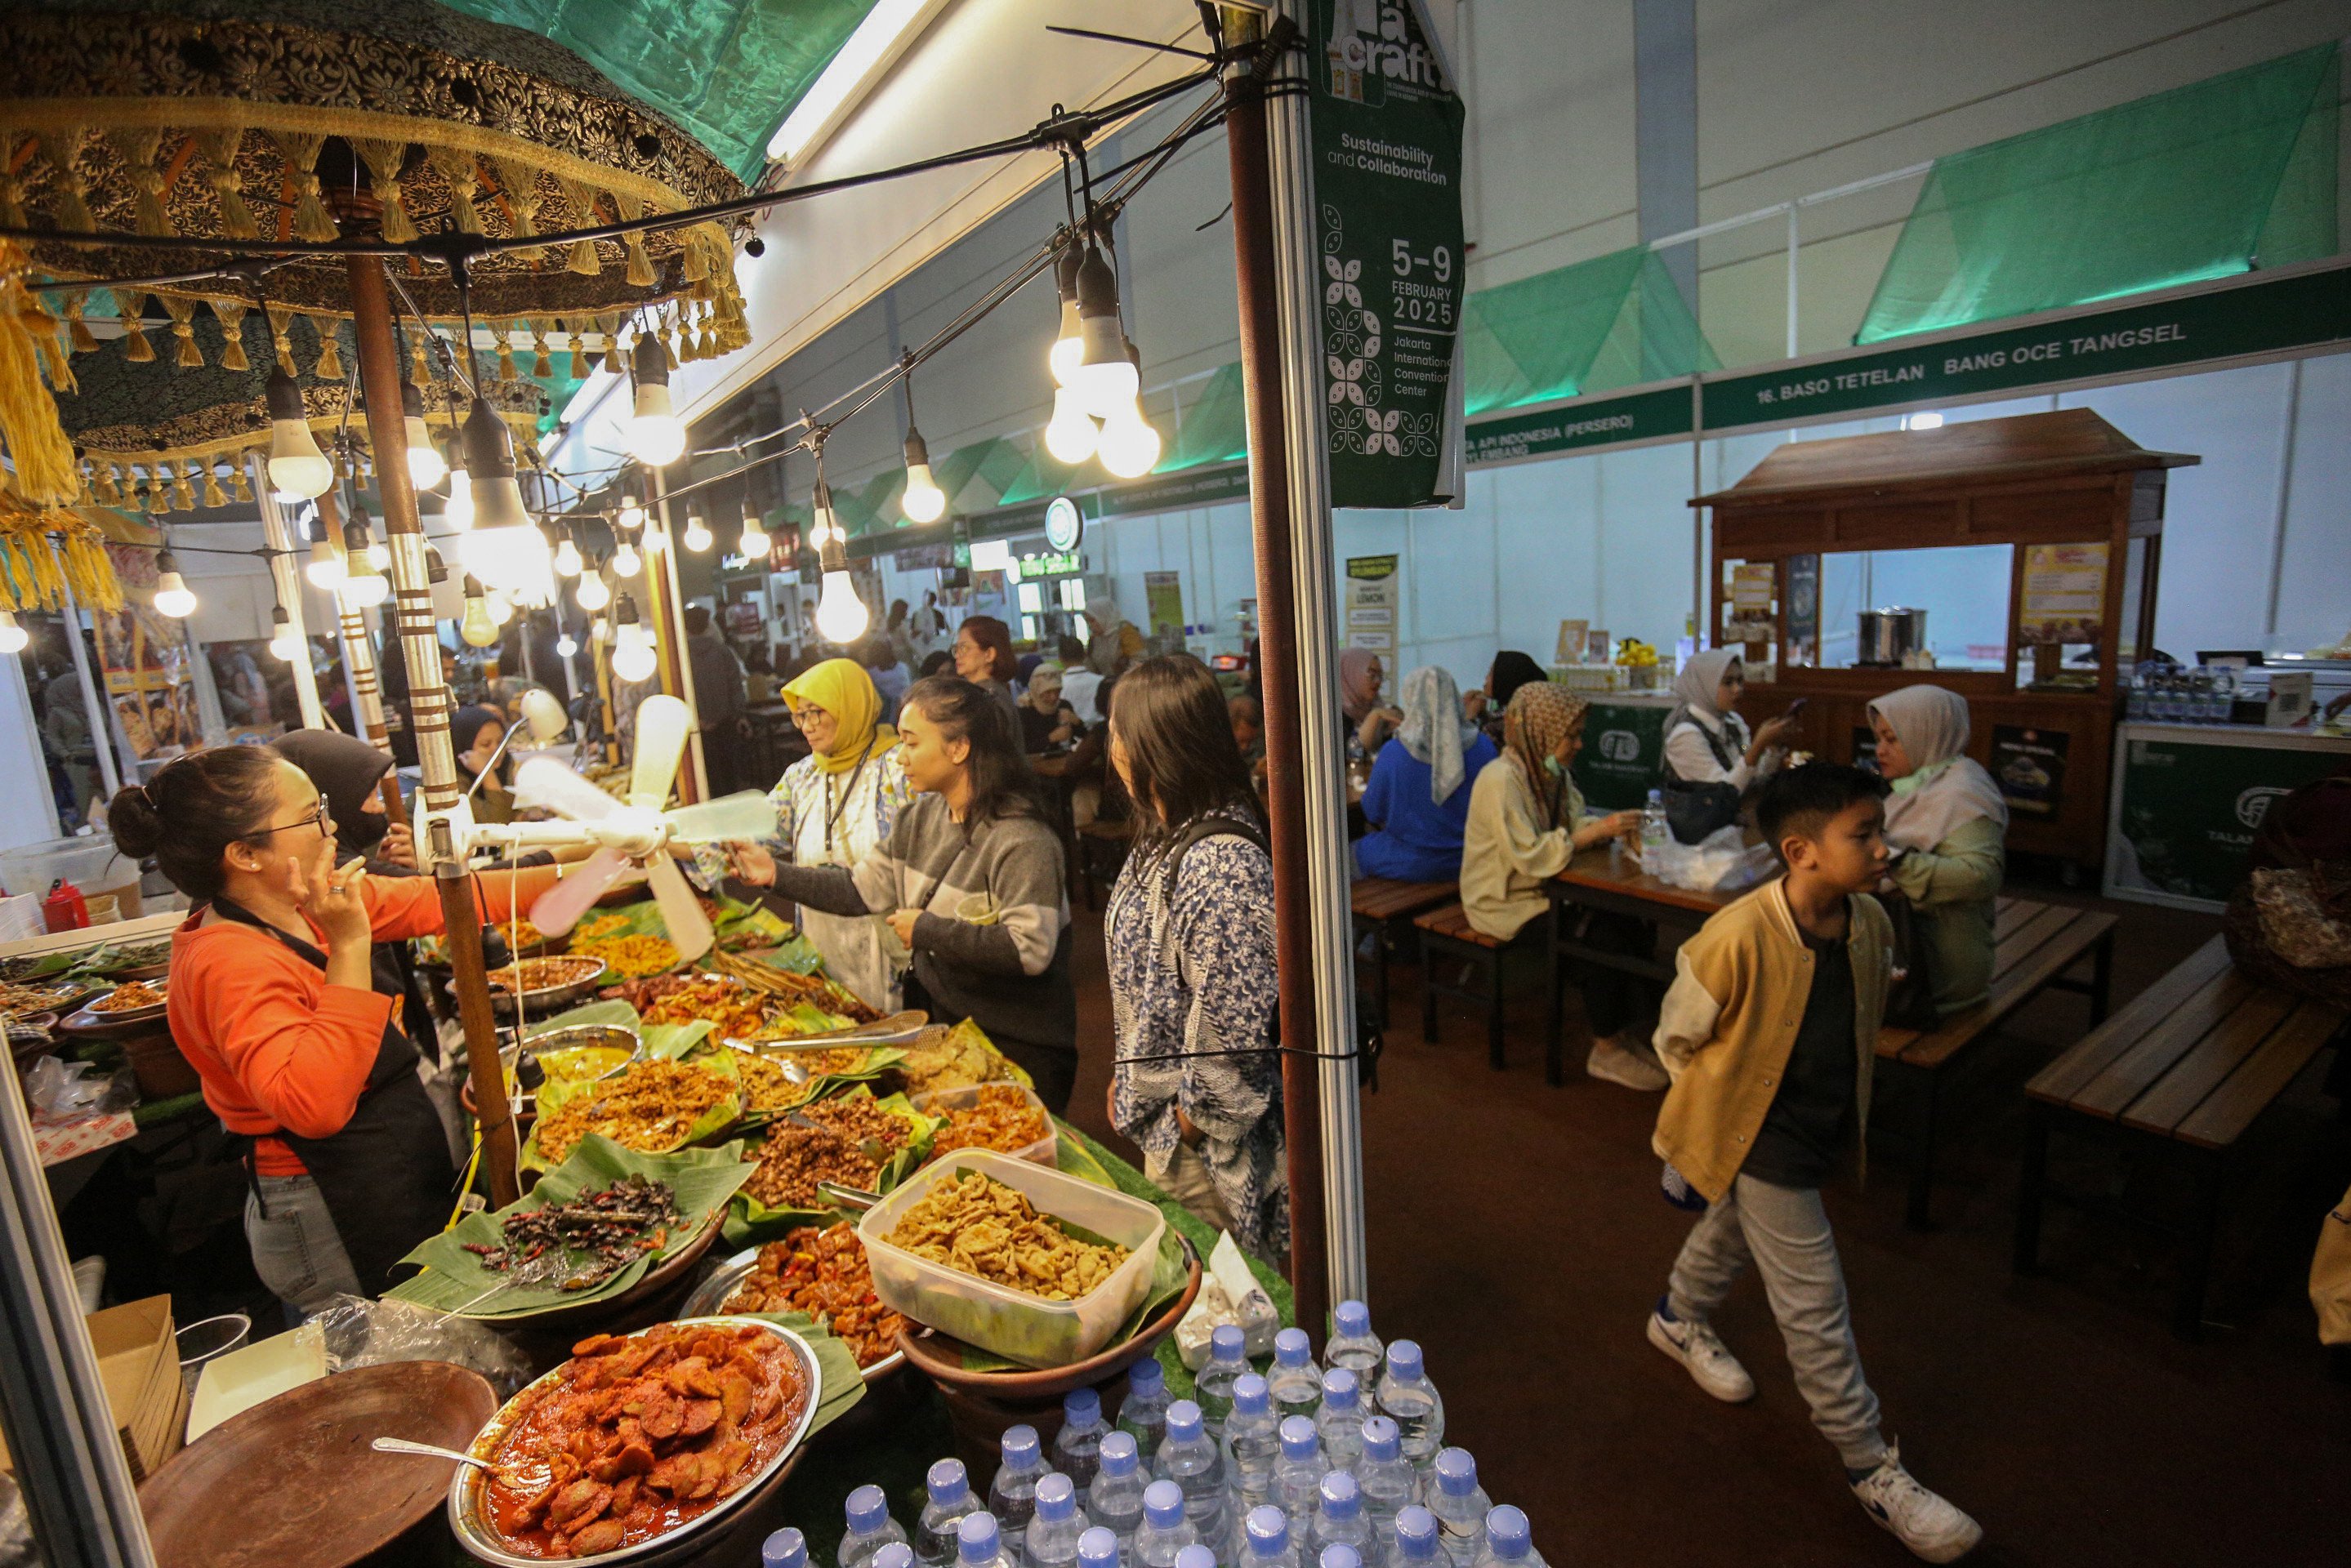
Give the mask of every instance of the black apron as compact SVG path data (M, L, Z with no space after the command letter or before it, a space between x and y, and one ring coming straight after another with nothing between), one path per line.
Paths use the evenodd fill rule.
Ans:
M293 1150L317 1185L363 1292L377 1295L391 1283L392 1270L409 1251L444 1228L454 1199L455 1176L442 1120L417 1076L419 1053L397 1023L397 1010L385 1027L371 1070L346 1127L329 1138L312 1139L282 1130L275 1135ZM211 903L222 916L264 931L324 973L327 955L221 897ZM396 998L401 991L380 961L373 966L373 990ZM249 1147L245 1155L249 1173L255 1169Z

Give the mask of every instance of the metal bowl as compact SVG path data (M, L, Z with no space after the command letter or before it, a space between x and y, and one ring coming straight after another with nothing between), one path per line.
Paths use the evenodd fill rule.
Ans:
M691 1317L718 1314L741 1283L755 1271L759 1247L754 1246L724 1260L695 1288L683 1306L683 1316ZM870 1386L897 1372L906 1365L903 1351L895 1351L860 1372L863 1381Z
M545 1016L593 997L594 992L608 981L611 972L609 965L600 964L598 970L581 980L525 991L519 997L526 1018L532 1015ZM491 986L488 992L495 1013L501 1018L513 1016L517 1001L512 992ZM454 977L443 985L454 1002L455 996Z
M526 1035L523 1045L543 1060L549 1053L583 1046L611 1046L625 1048L630 1054L627 1059L588 1082L599 1082L628 1069L643 1060L644 1053L642 1036L632 1030L619 1025L580 1024ZM513 1077L517 1049L510 1044L501 1051L501 1060L510 1083Z
M788 1439L747 1484L700 1515L667 1533L616 1551L567 1561L585 1563L648 1565L682 1560L695 1553L716 1527L780 1484L806 1438L822 1396L821 1371L812 1350L797 1333L757 1317L716 1314L679 1320L679 1324L757 1328L783 1339L798 1360L809 1393L799 1422ZM472 1466L458 1466L450 1482L446 1508L449 1525L465 1552L495 1568L545 1568L546 1559L510 1552L481 1512L486 1485L485 1472ZM565 1367L559 1365L507 1401L467 1445L468 1453L488 1461L532 1390L560 1379Z

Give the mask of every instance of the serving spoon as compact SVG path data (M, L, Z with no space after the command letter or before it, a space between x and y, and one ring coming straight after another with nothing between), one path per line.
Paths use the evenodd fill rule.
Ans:
M371 1447L377 1452L437 1458L476 1468L496 1477L501 1473L501 1468L467 1453L421 1442L389 1437L380 1437L372 1440Z

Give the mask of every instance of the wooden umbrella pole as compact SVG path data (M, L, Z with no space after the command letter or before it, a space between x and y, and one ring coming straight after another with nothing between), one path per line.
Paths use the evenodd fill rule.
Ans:
M278 605L286 610L287 630L305 644L304 657L292 662L293 682L303 727L314 729L326 728L314 670L308 649L308 630L299 563L293 550L291 531L268 482L266 466L257 456L247 454L246 467L258 502Z
M482 947L480 915L460 846L454 842L445 817L463 799L450 729L452 701L443 678L421 523L404 457L406 440L401 393L401 360L381 262L374 257L351 256L346 260L360 379L390 550L397 628L409 671L410 723L416 741L432 842L416 845L421 862L436 877L483 1149L493 1207L504 1207L517 1199L518 1147L499 1056Z
M353 720L369 743L388 752L391 746L373 641L362 613L338 592L336 601ZM397 778L388 772L378 786L392 821L405 820ZM342 524L332 490L317 498L321 527L339 533Z

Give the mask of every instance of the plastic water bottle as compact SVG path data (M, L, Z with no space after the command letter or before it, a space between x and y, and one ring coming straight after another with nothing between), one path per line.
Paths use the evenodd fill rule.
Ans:
M1079 1539L1089 1524L1079 1510L1075 1487L1068 1476L1049 1470L1034 1486L1034 1512L1024 1532L1022 1561L1026 1568L1072 1568L1077 1560Z
M1131 1549L1136 1531L1143 1521L1145 1478L1141 1472L1136 1438L1123 1431L1111 1433L1102 1441L1097 1471L1089 1487L1086 1501L1086 1512L1092 1524L1111 1530L1121 1551Z
M1243 1332L1238 1325L1218 1325L1211 1334L1211 1358L1196 1377L1196 1400L1202 1413L1210 1437L1220 1437L1225 1420L1232 1407L1232 1390L1238 1378L1249 1373Z
M1273 1474L1272 1501L1290 1518L1294 1533L1301 1542L1310 1529L1319 1498L1319 1483L1328 1471L1314 1423L1305 1417L1294 1416L1285 1418L1280 1426L1280 1456Z
M885 1544L876 1552L871 1561L872 1568L916 1568L912 1546L903 1541Z
M1217 1568L1217 1555L1205 1545L1194 1544L1186 1547L1179 1551L1175 1561L1175 1568Z
M1442 1401L1433 1383L1426 1377L1421 1347L1412 1339L1400 1339L1388 1345L1384 1369L1378 1383L1375 1402L1380 1413L1394 1420L1400 1433L1404 1457L1413 1467L1418 1478L1425 1480L1442 1445L1445 1423Z
M1364 1511L1361 1490L1353 1475L1335 1470L1326 1475L1320 1483L1318 1506L1311 1534L1311 1546L1319 1553L1325 1553L1332 1546L1345 1547L1365 1561L1373 1559L1372 1530Z
M1417 1481L1410 1464L1403 1458L1397 1425L1388 1417L1374 1416L1363 1423L1364 1455L1355 1473L1362 1489L1364 1510L1376 1539L1384 1543L1399 1511L1416 1501Z
M970 1491L967 1472L960 1459L947 1459L935 1462L926 1474L926 1501L919 1520L914 1541L915 1558L922 1568L945 1568L956 1560L958 1550L958 1528L961 1519L982 1511L981 1503Z
M1389 1559L1390 1568L1440 1568L1446 1561L1441 1550L1441 1529L1430 1509L1412 1504L1400 1511L1394 1528L1395 1549Z
M1489 1498L1479 1484L1474 1457L1466 1449L1449 1447L1439 1452L1433 1468L1434 1486L1426 1490L1427 1505L1442 1531L1444 1551L1454 1568L1469 1568L1482 1542L1485 1518L1492 1506Z
M1273 1470L1280 1457L1280 1441L1267 1380L1251 1372L1238 1378L1234 1386L1234 1407L1227 1418L1222 1445L1230 1483L1244 1512L1272 1501Z
M1091 1387L1081 1387L1066 1395L1063 1401L1064 1422L1052 1445L1052 1469L1069 1477L1081 1494L1090 1484L1097 1471L1101 1444L1111 1429L1102 1416L1099 1395Z
M1174 1568L1181 1551L1198 1545L1199 1535L1186 1514L1185 1492L1174 1480L1154 1480L1144 1491L1144 1520L1134 1536L1131 1556L1132 1568Z
M1291 1531L1287 1514L1278 1507L1261 1506L1252 1509L1246 1517L1247 1568L1298 1568L1299 1559L1291 1542Z
M1335 1544L1322 1549L1315 1560L1319 1568L1364 1568L1361 1554L1352 1547L1342 1544Z
M1219 1443L1207 1432L1200 1407L1192 1400L1178 1400L1169 1407L1167 1437L1158 1454L1154 1470L1160 1479L1176 1483L1184 1493L1186 1516L1195 1529L1196 1541L1217 1550L1228 1550L1231 1533L1227 1506L1228 1471Z
M982 1511L965 1516L957 1524L958 1548L956 1561L958 1568L1018 1568L1003 1550L998 1521L989 1512Z
M1123 1544L1112 1530L1097 1525L1084 1531L1079 1538L1077 1561L1078 1568L1120 1568Z
M1641 837L1642 852L1645 862L1649 861L1653 851L1661 850L1667 842L1668 826L1661 789L1653 789L1648 792L1646 802L1641 815Z
M1117 1429L1133 1435L1140 1453L1147 1458L1155 1456L1165 1438L1169 1400L1163 1366L1155 1357L1145 1357L1134 1365L1129 1373L1128 1392L1120 1408Z
M1484 1545L1474 1563L1497 1568L1548 1568L1543 1558L1532 1548L1530 1524L1524 1512L1514 1506L1503 1505L1491 1509L1487 1517Z
M1328 1367L1347 1369L1360 1376L1374 1372L1380 1366L1384 1352L1383 1343L1372 1330L1367 1306L1359 1300L1342 1301L1334 1314L1335 1332L1326 1345L1324 1361Z
M1323 1379L1323 1402L1315 1418L1329 1469L1352 1472L1359 1462L1363 1452L1362 1424L1368 1414L1360 1397L1357 1373L1343 1367L1325 1372Z
M1000 1526L1017 1541L1034 1513L1037 1483L1047 1473L1036 1428L1022 1423L1006 1429L1000 1440L1001 1463L989 1487L987 1510L995 1515Z
M807 1568L808 1555L805 1540L799 1529L787 1527L776 1531L763 1540L761 1550L761 1568Z
M886 1496L879 1486L869 1484L858 1487L849 1494L845 1508L847 1529L835 1553L838 1568L858 1568L887 1544L908 1541L904 1530L889 1514Z
M1275 1338L1275 1363L1266 1376L1278 1414L1284 1417L1297 1416L1312 1417L1319 1409L1322 1398L1321 1369L1313 1359L1306 1332L1296 1328L1282 1329Z

